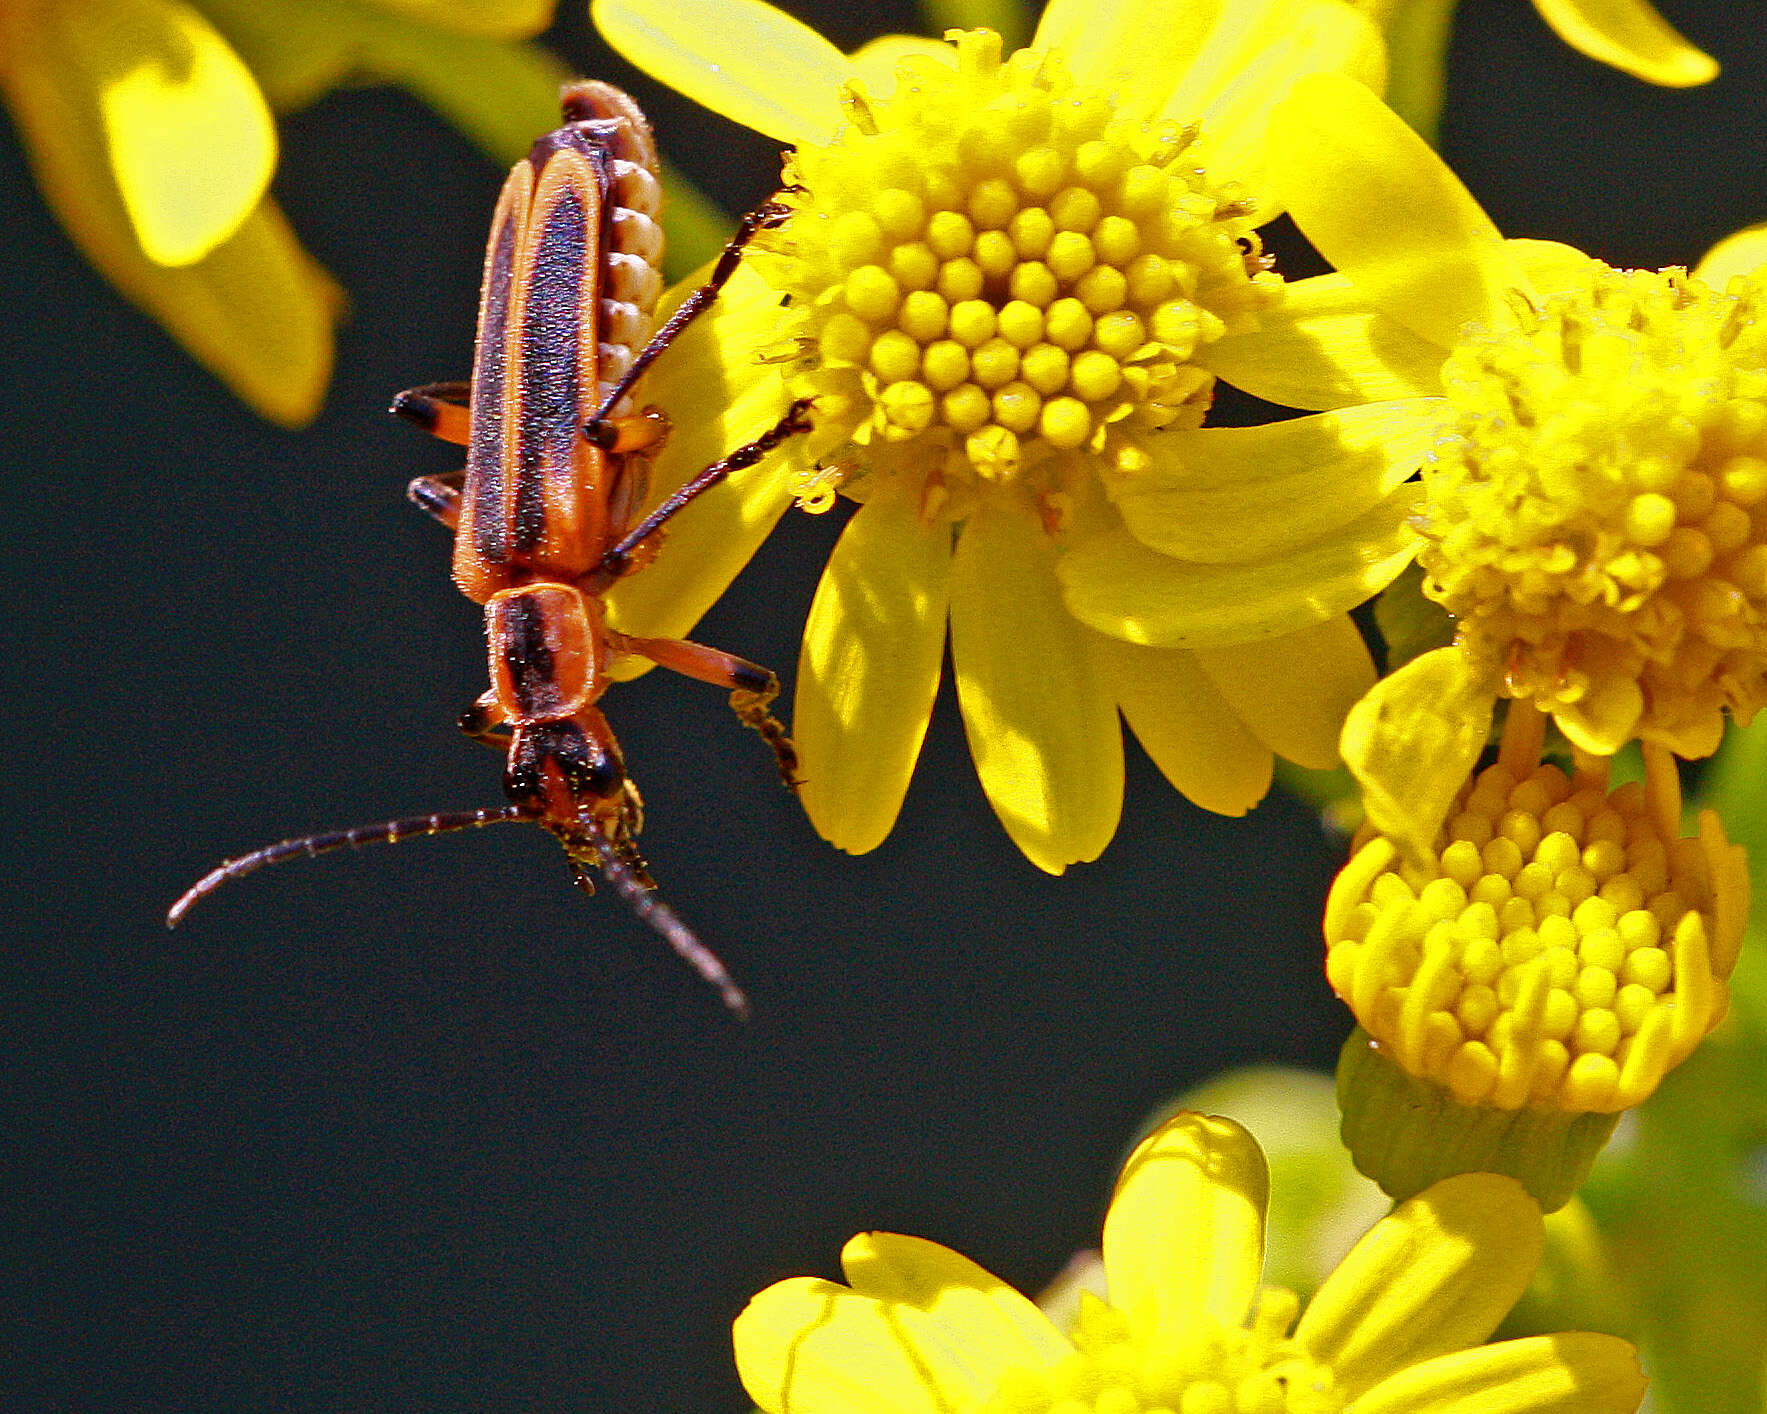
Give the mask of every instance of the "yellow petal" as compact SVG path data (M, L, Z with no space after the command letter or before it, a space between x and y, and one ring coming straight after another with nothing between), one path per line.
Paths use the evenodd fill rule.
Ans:
M1246 1314L1262 1271L1264 1214L1268 1198L1268 1171L1263 1152L1247 1131L1231 1120L1185 1112L1172 1118L1140 1144L1125 1163L1105 1221L1102 1246L1111 1304L1128 1315L1142 1343L1182 1343L1205 1315L1226 1326L1238 1326Z
M1391 582L1416 550L1416 536L1409 523L1421 504L1421 491L1408 484L1355 521L1277 560L1247 565L1208 565L1171 559L1145 547L1125 530L1110 531L1083 542L1063 558L1059 570L1068 607L1083 623L1129 642L1169 647L1243 643L1280 636L1347 612Z
M1631 1414L1639 1408L1648 1384L1631 1344L1615 1336L1585 1332L1571 1332L1508 1341L1446 1355L1422 1363L1384 1380L1356 1401L1356 1414L1543 1414Z
M1153 465L1124 485L1116 498L1126 526L1144 545L1176 558L1214 564L1244 564L1287 554L1363 516L1420 469L1450 416L1446 400L1412 398L1254 426L1171 432L1149 442Z
M723 116L791 146L827 144L843 121L839 89L854 73L841 52L811 28L761 0L593 0L592 15L603 36L625 58L655 78Z
M1353 1400L1388 1376L1420 1362L1483 1343L1515 1303L1530 1280L1544 1250L1544 1228L1538 1204L1512 1178L1476 1172L1442 1180L1400 1206L1368 1232L1320 1288L1293 1334L1311 1357L1332 1367L1339 1391Z
M1767 222L1737 232L1715 244L1702 259L1692 274L1716 288L1724 289L1732 277L1749 275L1767 263Z
M380 8L447 30L504 39L520 39L537 35L551 23L556 0L371 0Z
M951 648L959 702L976 768L990 802L1014 842L1037 867L1058 875L1068 864L1096 859L1115 832L1124 789L1122 743L1115 703L1091 654L1091 639L1063 608L1055 576L1055 551L1036 516L1024 508L989 500L964 524L951 570Z
M921 746L940 677L948 606L951 530L945 523L922 524L916 499L904 478L885 478L846 526L825 567L806 623L793 714L793 733L802 764L801 801L817 831L837 847L857 854L877 847L893 828Z
M1271 118L1271 162L1278 192L1303 233L1338 270L1351 278L1374 306L1421 337L1443 347L1453 346L1466 323L1492 326L1508 318L1505 300L1510 291L1531 292L1527 277L1487 215L1430 147L1363 86L1337 75L1319 73L1299 81Z
M93 0L77 7L50 7L43 15L53 33L54 59L70 98L82 105L82 125L96 112L104 136L111 175L143 251L153 262L170 266L190 266L235 234L263 197L276 161L276 135L272 116L248 69L207 20L180 0Z
M673 426L665 449L654 468L648 506L654 505L698 471L773 426L788 404L777 370L757 362L757 351L776 329L777 295L748 267L740 267L718 300L661 355L640 384L639 397L671 414ZM638 636L677 638L685 635L728 586L794 499L781 464L790 454L782 450L755 467L738 472L694 502L668 523L662 548L654 562L616 584L607 597L611 626ZM658 312L661 318L700 282L696 276L673 290ZM643 660L615 664L615 678L632 678L649 667Z
M1256 644L1197 648L1196 659L1238 717L1267 747L1286 759L1316 771L1339 766L1339 738L1347 713L1376 682L1374 665L1362 637L1347 615L1339 615L1321 624Z
M910 1306L929 1315L958 1341L979 1383L993 1383L1009 1370L1050 1366L1072 1353L1073 1348L1035 1303L978 1265L943 1245L913 1237L878 1232L856 1235L842 1251L842 1268L854 1290L883 1302Z
M940 1390L950 1382L950 1369L928 1370L923 1363L927 1346L937 1341L932 1321L913 1309L893 1308L828 1281L794 1277L757 1293L733 1324L733 1342L739 1376L751 1397L767 1414L948 1414L949 1407Z
M67 12L52 7L0 5L0 46L7 52L6 90L46 200L83 253L124 294L160 322L191 353L260 414L286 426L302 426L316 414L329 377L332 357L332 322L342 303L342 294L299 245L274 202L263 200L232 237L192 266L166 267L149 260L134 237L94 113L96 98L85 73L63 61L59 18Z
M1360 786L1369 823L1416 859L1430 852L1456 793L1465 783L1487 739L1495 701L1495 685L1456 647L1447 647L1423 654L1381 681L1351 710L1342 734L1342 756Z
M1092 0L1051 0L1044 8L1032 45L1037 51L1055 51L1080 85L1116 95L1125 108L1149 116L1169 98L1227 9L1225 0L1200 0L1176 6L1168 0L1126 0L1103 6Z
M1563 41L1585 55L1652 83L1673 88L1706 84L1720 72L1717 62L1679 35L1646 0L1535 0L1537 10Z
M1332 274L1289 283L1277 308L1259 312L1255 331L1232 335L1198 350L1197 361L1231 384L1279 406L1309 409L1330 409L1441 392L1440 371L1446 351L1376 309L1364 291L1345 276Z
M1169 782L1193 803L1220 815L1241 816L1258 803L1268 791L1273 775L1272 751L1247 728L1188 650L1144 647L1096 634L1094 647L1123 715L1142 746Z
M1269 126L1272 109L1298 78L1317 73L1335 73L1379 91L1385 84L1385 50L1377 26L1354 7L1334 0L1255 0L1229 7L1158 116L1182 123L1202 120L1200 151L1213 178L1238 184L1254 207L1261 224L1283 211L1284 195L1275 178L1269 143L1281 140Z

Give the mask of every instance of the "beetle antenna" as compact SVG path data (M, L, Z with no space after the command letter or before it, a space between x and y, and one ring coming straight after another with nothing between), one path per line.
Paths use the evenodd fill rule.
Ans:
M672 950L717 992L726 1007L740 1019L749 1020L750 1006L747 997L732 978L720 959L639 876L600 824L586 811L579 813L577 824L597 856L594 861L605 879L640 919L662 936ZM583 883L584 861L573 851L570 860ZM569 849L570 841L561 836Z
M533 818L530 812L512 804L496 808L436 813L283 841L223 862L200 879L173 903L166 917L167 927L176 927L197 903L228 881L291 858L315 856L341 848L380 843L396 843L404 839Z

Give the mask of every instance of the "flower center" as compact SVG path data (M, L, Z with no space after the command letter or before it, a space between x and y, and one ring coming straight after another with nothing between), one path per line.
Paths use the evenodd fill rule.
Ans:
M866 449L851 460L872 467L911 466L959 501L980 482L1007 480L1071 453L1106 454L1119 469L1134 470L1138 433L1200 423L1212 394L1213 378L1188 362L1195 350L1274 297L1280 282L1264 272L1249 214L1182 157L1196 130L1122 119L1108 96L1076 89L1053 57L1021 50L1003 63L997 34L953 33L955 62L925 54L902 61L892 97L873 99L855 86L846 97L852 120L827 148L800 150L787 167L797 213L773 243L790 257L778 278L804 316L802 390L816 396L821 456L855 444Z
M1739 281L1721 295L1682 272L1618 272L1595 266L1588 289L1523 312L1519 332L1477 336L1456 349L1443 369L1447 392L1459 411L1459 436L1425 477L1429 495L1423 564L1429 593L1460 620L1461 642L1506 673L1508 692L1550 712L1579 747L1608 755L1633 736L1661 742L1684 756L1704 756L1717 748L1725 706L1745 723L1767 698L1767 322L1762 319L1767 280Z
M1248 1327L1226 1327L1200 1317L1181 1346L1153 1348L1135 1338L1125 1314L1090 1296L1084 1299L1072 1337L1077 1351L1052 1369L1013 1371L983 1408L982 1414L1205 1414L1339 1414L1345 1403L1334 1387L1330 1370L1311 1361L1287 1335L1298 1309L1297 1297L1282 1288L1266 1287Z
M1462 1103L1504 1109L1618 1110L1639 1103L1721 1018L1747 903L1716 817L1707 812L1698 839L1679 838L1680 796L1672 759L1659 747L1651 754L1647 781L1607 791L1606 764L1590 757L1573 777L1553 765L1520 766L1506 744L1505 756L1468 783L1428 869L1402 862L1392 844L1377 836L1338 877L1326 907L1327 977L1367 1031L1386 1045L1402 1068L1445 1085Z

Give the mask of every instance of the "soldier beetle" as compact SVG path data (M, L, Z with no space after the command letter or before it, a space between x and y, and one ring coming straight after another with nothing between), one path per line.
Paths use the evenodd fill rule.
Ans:
M562 126L542 137L509 175L495 209L486 256L471 382L427 385L398 394L392 409L443 439L467 446L467 466L455 476L420 477L408 488L412 501L454 532L453 577L465 595L485 607L491 686L459 720L466 734L507 752L502 807L432 814L285 841L224 862L192 886L168 911L171 926L222 883L289 858L506 822L536 822L560 840L578 884L592 892L591 866L741 1015L747 1001L719 960L660 898L636 845L643 812L614 735L597 704L609 685L609 659L630 654L731 690L731 707L772 747L782 779L795 787L795 751L769 706L780 688L773 672L726 652L685 641L632 637L608 627L600 597L616 580L650 562L667 521L700 494L808 427L809 402L796 402L776 425L695 476L634 526L651 465L670 429L660 409L635 407L632 389L647 366L718 295L755 232L783 222L787 208L770 202L746 216L709 277L653 335L654 309L662 287L657 155L650 127L632 98L604 82L582 81L564 87Z

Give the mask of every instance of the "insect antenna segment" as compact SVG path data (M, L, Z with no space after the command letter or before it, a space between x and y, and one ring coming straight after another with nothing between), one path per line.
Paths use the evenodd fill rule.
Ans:
M442 834L459 830L530 819L531 813L513 804L500 807L435 813L281 841L226 861L204 875L173 903L166 916L167 928L176 927L199 901L216 891L224 883L292 858L309 858L343 848L382 843L395 843L408 838Z

